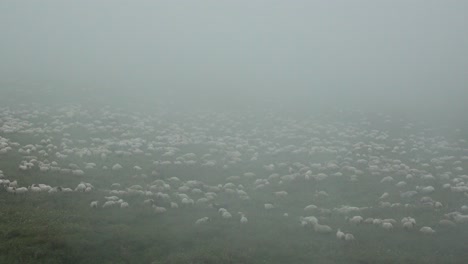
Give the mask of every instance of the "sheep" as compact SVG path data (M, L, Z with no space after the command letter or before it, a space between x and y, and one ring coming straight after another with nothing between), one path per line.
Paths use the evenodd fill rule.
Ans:
M326 225L322 225L317 223L312 227L314 227L314 231L318 233L329 233L333 231L332 228Z
M379 198L379 200L385 199L389 197L389 193L387 192L383 193Z
M98 206L98 201L93 201L90 203L90 207L93 208L97 208Z
M403 228L407 230L409 230L413 228L415 224L412 222L408 221L403 223Z
M86 186L82 181L75 189L75 191L77 191L84 192L85 191L87 187Z
M15 181L9 182L9 186L11 187L15 187L15 189L18 185L16 179Z
M117 170L121 170L123 167L121 165L117 163L118 164L116 164L112 166L112 170L117 171Z
M155 213L160 214L164 213L168 210L164 207L161 207L154 205L153 206Z
M73 192L74 191L70 188L63 188L59 187L58 190L65 193Z
M240 212L239 213L241 216L240 223L243 224L247 224L248 222L248 220L244 214L245 213Z
M435 233L435 229L434 231L431 227L425 226L421 228L420 231L421 233L426 234L433 234Z
M264 204L264 208L267 210L270 210L274 208L273 204L267 203L268 204Z
M359 224L364 220L363 217L359 216L354 216L348 220L351 223L355 225L358 225Z
M432 186L428 186L424 187L416 186L416 190L423 194L428 194L434 192L435 188Z
M305 226L310 225L314 225L318 223L318 219L316 217L312 216L307 216L309 217L300 217L300 219L299 219L301 223L301 225L305 227Z
M122 202L120 205L121 208L128 208L129 206L130 205L126 202Z
M54 187L52 188L47 192L50 194L57 193L58 191L58 187Z
M201 218L195 221L195 224L198 225L203 224L209 221L209 217L205 217Z
M456 225L455 223L451 221L446 219L443 219L439 221L439 225L445 227L455 227Z
M279 192L275 192L275 196L281 198L283 198L287 196L289 194L285 191L277 191Z
M12 193L15 194L15 189L17 188L13 187L7 187L7 189L6 189L8 193Z
M310 211L314 210L318 208L316 205L311 204L311 205L306 206L304 209L304 211Z
M102 207L105 208L110 207L116 204L116 202L114 201L106 201L103 205Z
M222 211L221 215L222 213L222 218L227 219L233 218L232 217L232 215L227 211Z
M342 232L339 228L336 233L336 237L340 240L344 240L345 238L345 234L346 233Z
M392 223L388 222L383 222L381 226L385 229L388 230L392 230L393 228L393 227Z
M120 199L116 196L108 196L104 197L107 201L117 201Z
M468 215L461 215L463 214L456 212L458 213L454 215L453 218L454 219L456 223L468 223Z
M40 187L36 186L34 185L36 184L32 184L28 189L32 192L37 193L37 192L41 192L42 190Z
M182 204L186 206L194 205L194 200L192 199L187 198L183 198L182 200Z
M49 191L53 188L51 186L44 184L38 184L38 187L41 188L42 191Z
M15 188L15 193L20 194L26 193L28 190L26 187L21 187L19 188Z
M347 233L344 238L345 241L354 241L355 239L354 235L350 233Z

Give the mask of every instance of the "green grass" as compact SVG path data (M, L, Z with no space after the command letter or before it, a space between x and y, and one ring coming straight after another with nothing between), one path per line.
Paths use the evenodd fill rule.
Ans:
M258 162L243 161L226 169L216 167L188 166L153 166L152 160L164 160L162 151L152 152L153 156L137 155L130 157L111 155L105 161L96 156L80 158L72 155L61 161L54 156L48 157L49 161L57 160L62 168L73 162L84 168L84 162L97 162L97 169L85 170L83 177L55 172L41 172L36 168L30 171L20 171L17 166L23 158L19 153L12 151L0 157L0 168L8 179L18 180L20 186L28 186L34 183L44 183L54 186L75 187L80 181L91 182L96 188L92 193L29 193L22 195L13 195L0 188L0 263L156 263L160 264L185 263L279 263L466 263L468 252L466 241L468 230L464 224L454 228L437 227L437 223L447 211L453 211L467 202L465 196L440 189L441 181L427 182L438 188L430 197L448 206L440 211L425 209L377 208L359 213L364 217L394 218L398 221L405 216L415 217L418 223L417 229L409 232L397 227L390 232L378 227L365 225L353 226L345 221L344 216L335 214L320 218L320 222L353 234L357 240L352 243L339 242L333 234L316 234L312 229L301 227L298 220L304 213L303 208L310 204L329 209L343 205L376 207L378 197L384 192L391 192L390 202L399 202L398 191L413 189L418 182L408 180L408 186L400 189L391 184L379 184L382 176L360 175L357 182L350 182L347 174L340 178L332 176L320 182L301 179L280 186L275 182L258 191L251 189L253 180L242 176L246 172L254 172L258 178L266 178L270 173L263 169L263 165L283 161L309 163L323 163L337 159L337 154L323 153L312 154L282 153L274 155L260 155ZM157 179L166 179L176 175L183 181L196 179L208 184L225 184L226 178L234 175L242 177L235 184L244 184L250 197L250 201L241 201L237 197L223 193L218 195L216 202L227 205L234 218L230 220L221 219L216 210L202 207L171 209L159 216L141 202L147 197L121 196L130 203L130 208L90 208L89 203L94 200L102 201L109 194L103 191L116 181L126 187L136 184L146 185ZM44 136L51 137L55 145L59 145L66 131L73 140L95 137L122 139L121 132L130 132L149 140L154 140L154 136L132 126L132 121L127 115L118 115L114 121L104 120L120 128L119 132L100 131L93 133L78 124L59 133L51 132L34 135L16 133L3 136L22 144L37 144ZM265 134L249 140L272 140L282 146L290 144L301 145L305 138L274 138L279 134L278 130L293 124L272 122L274 126L260 128ZM213 145L189 144L181 147L180 155L194 151L199 159ZM62 118L63 122L79 121L84 124L103 117L102 115L78 116L71 119ZM373 155L402 159L413 168L419 168L407 157L401 157L387 150ZM416 230L425 225L434 227L438 233L432 236L423 236ZM233 129L245 132L258 124L237 122ZM199 121L188 118L181 125L187 132ZM102 166L112 167L116 162L123 166L122 171L102 170ZM240 225L238 211L246 212L248 225ZM290 195L283 199L275 198L274 191L286 190ZM396 136L406 136L400 130L393 128L381 128ZM212 220L201 226L194 225L195 220L207 216ZM326 190L331 196L318 198L314 195L317 190ZM169 120L160 124L149 124L158 129L167 129ZM369 137L364 133L350 142L368 141ZM263 204L272 202L277 208L270 211L264 210ZM305 136L308 132L293 127L291 131ZM282 175L289 173L287 166L275 171ZM212 156L219 161L225 153L221 152ZM143 167L140 173L131 168L135 165ZM321 132L316 137L336 137ZM415 204L422 195L407 201ZM147 178L131 176L145 172ZM159 177L151 174L153 169L158 169ZM226 132L213 129L221 137ZM50 122L51 118L44 116L42 122ZM129 148L112 146L112 150ZM118 122L131 125L122 128ZM282 216L286 211L291 217ZM189 194L195 199L201 196ZM38 117L34 122L42 123ZM462 167L468 167L466 160ZM367 128L358 129L369 132ZM308 148L314 143L307 143Z

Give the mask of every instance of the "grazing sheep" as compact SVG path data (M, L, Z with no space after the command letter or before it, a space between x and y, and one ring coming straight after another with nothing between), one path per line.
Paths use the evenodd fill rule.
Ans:
M468 215L462 215L462 214L457 212L457 214L454 214L453 219L454 219L456 223L468 223Z
M354 235L350 233L347 233L344 238L346 242L347 241L354 241L355 239Z
M243 224L247 224L248 222L248 220L245 215L241 212L238 213L242 215L241 216L240 223Z
M304 209L304 211L310 211L314 210L318 208L316 205L311 204L311 205L306 206Z
M15 188L15 193L20 194L26 193L28 190L26 187L21 187L19 188Z
M299 219L301 223L301 225L305 227L305 226L310 225L314 225L318 223L318 219L316 217L312 216L307 216L309 217L300 217L300 219Z
M456 225L455 223L451 221L446 219L443 219L439 221L439 225L445 227L455 227Z
M434 192L435 188L432 186L428 186L424 187L416 186L416 190L423 194L428 194Z
M70 188L59 188L58 190L65 193L73 192L74 191Z
M403 228L407 230L409 230L413 228L414 226L414 224L413 223L408 221L409 222L404 222L403 224Z
M84 192L86 190L87 186L82 182L75 188L75 191Z
M194 200L192 199L187 198L183 198L182 200L182 204L186 206L194 205Z
M202 218L201 218L197 220L196 220L195 224L198 225L203 224L209 221L209 217L204 217Z
M38 193L36 192L41 192L42 190L42 189L34 184L33 184L28 188L31 192Z
M233 218L232 217L231 213L230 213L226 210L225 210L221 212L222 216L222 218L227 219Z
M353 224L356 225L357 225L363 222L364 218L363 220L363 217L359 216L355 216L351 218L348 221Z
M389 197L389 193L387 192L383 193L379 198L379 200L385 199Z
M117 171L117 170L121 170L123 167L121 165L117 163L118 164L116 164L112 166L112 170Z
M392 230L393 228L393 227L392 223L388 222L383 222L382 225L383 228L387 230Z
M434 231L431 227L425 226L421 228L420 231L421 233L426 234L433 234L435 233L435 229Z
M164 213L168 210L164 207L161 207L154 205L153 206L155 213L160 214Z
M314 225L314 231L318 233L329 233L333 231L332 228L326 225L322 225L317 223L315 224Z
M114 201L106 201L103 205L102 207L105 208L110 207L116 204L116 202Z
M16 179L15 181L9 182L9 186L11 187L15 187L15 189L18 185Z
M275 196L281 198L283 198L287 196L289 194L285 191L277 191L279 192L275 192Z
M90 207L93 208L97 208L98 206L98 201L93 201L90 203Z
M344 240L345 238L345 234L346 233L342 232L339 228L336 233L336 237L340 240Z
M264 208L267 210L270 210L274 208L273 204L267 203L268 204L264 204Z
M121 208L128 208L129 206L130 205L126 202L122 202L120 205Z

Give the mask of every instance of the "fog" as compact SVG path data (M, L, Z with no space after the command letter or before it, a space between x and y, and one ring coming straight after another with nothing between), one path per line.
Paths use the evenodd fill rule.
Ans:
M357 108L427 113L458 115L466 110L468 60L467 3L463 1L179 1L3 1L0 5L0 29L2 33L0 71L3 87L46 87L62 91L82 91L83 95L100 93L109 101L132 97L137 101L150 98L197 107L229 105L241 109L248 105L306 109L320 107Z
M95 0L59 1L4 1L0 3L0 263L150 263L154 264L295 263L466 263L468 226L468 1L397 0L265 1L99 1Z

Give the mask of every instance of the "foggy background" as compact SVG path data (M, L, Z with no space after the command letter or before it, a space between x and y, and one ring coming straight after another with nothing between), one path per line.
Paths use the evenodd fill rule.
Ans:
M83 1L1 1L0 6L0 77L2 90L44 91L51 100L76 100L98 98L103 102L141 103L148 104L163 102L183 107L227 107L242 109L247 106L274 107L303 110L332 107L356 108L415 113L466 120L463 115L467 111L468 84L468 1L369 1Z

